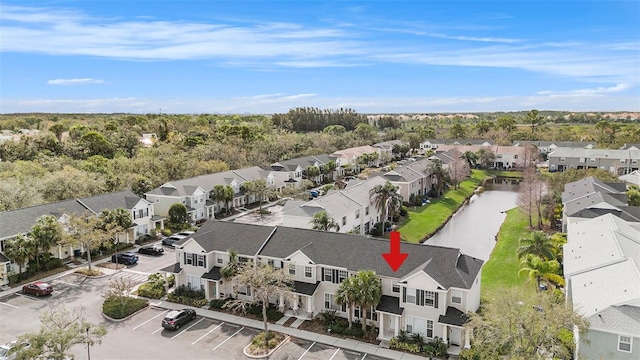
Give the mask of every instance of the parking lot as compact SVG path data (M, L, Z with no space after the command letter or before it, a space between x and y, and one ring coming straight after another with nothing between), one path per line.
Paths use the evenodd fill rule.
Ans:
M126 321L113 326L103 344L92 351L92 357L95 351L96 358L141 359L174 359L178 358L193 359L247 359L242 350L251 342L251 338L260 330L223 322L198 315L196 319L184 325L178 330L174 331L161 328L161 320L169 311L152 307ZM383 358L367 354L350 351L301 339L290 338L285 344L269 357L269 359L294 360L356 360L365 359L382 360Z
M90 347L91 356L97 359L246 359L242 351L260 330L203 317L201 313L192 321L176 331L166 330L161 327L162 318L169 311L151 307L122 322L108 322L101 315L103 295L108 289L109 282L116 278L126 278L137 284L146 281L148 275L175 262L175 250L166 246L164 255L156 257L147 255L139 255L139 263L102 278L89 278L74 274L68 274L50 282L55 289L51 295L40 297L18 293L0 298L0 344L8 343L21 334L38 331L40 327L39 315L51 307L64 305L68 308L83 307L86 321L102 324L107 328L107 334L103 339L102 344ZM355 351L350 351L301 339L291 338L272 355L268 359L297 360L324 359L339 360L384 359L378 356ZM76 345L71 350L76 360L88 359L86 345Z

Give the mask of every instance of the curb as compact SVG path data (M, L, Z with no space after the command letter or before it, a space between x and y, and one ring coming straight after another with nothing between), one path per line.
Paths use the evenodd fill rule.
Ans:
M246 346L243 350L244 355L250 358L255 359L259 359L266 358L273 354L276 351L282 346L290 340L291 336L289 335L285 335L285 337L277 346L270 350L267 354L261 355L253 355L249 354L247 350L251 345L251 343Z
M151 304L148 302L147 306L146 306L135 312L124 318L120 319L115 319L108 316L101 311L102 317L111 322L121 322L125 321L142 312L146 310L151 307Z

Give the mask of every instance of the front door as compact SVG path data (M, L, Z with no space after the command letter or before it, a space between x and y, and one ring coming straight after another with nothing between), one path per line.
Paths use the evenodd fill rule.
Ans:
M459 328L449 327L449 340L452 345L460 346L461 338L461 331L463 331Z

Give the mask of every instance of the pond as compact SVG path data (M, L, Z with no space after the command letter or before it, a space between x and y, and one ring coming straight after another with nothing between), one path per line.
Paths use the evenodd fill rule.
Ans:
M487 180L484 187L472 196L468 204L463 206L449 221L446 225L433 236L427 240L424 244L458 248L465 254L486 261L489 257L495 245L495 238L506 216L504 212L517 206L517 198L519 185L517 180L497 178Z

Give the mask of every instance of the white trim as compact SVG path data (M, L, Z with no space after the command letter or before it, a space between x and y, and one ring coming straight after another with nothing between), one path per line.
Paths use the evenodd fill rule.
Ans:
M621 352L630 353L634 352L633 351L632 349L633 341L633 336L621 335L620 333L618 336L617 350ZM628 338L629 340L628 342L624 342L624 344L628 344L629 346L629 351L620 349L620 345L623 344L622 339L622 337Z

